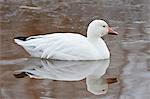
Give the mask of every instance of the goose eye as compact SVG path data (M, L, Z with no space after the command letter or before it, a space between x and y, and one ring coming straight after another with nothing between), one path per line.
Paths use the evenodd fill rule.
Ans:
M107 27L105 25L102 27Z

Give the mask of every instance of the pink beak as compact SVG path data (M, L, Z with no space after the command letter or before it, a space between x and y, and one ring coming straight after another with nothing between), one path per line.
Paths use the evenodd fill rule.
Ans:
M115 31L110 27L108 29L108 34L114 35L118 35L119 33Z

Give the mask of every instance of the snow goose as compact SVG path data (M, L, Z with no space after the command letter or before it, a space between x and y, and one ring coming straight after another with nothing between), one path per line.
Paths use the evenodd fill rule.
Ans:
M23 47L32 57L37 57L49 59L66 60L94 60L107 59L110 57L110 53L104 41L101 37L107 34L117 34L115 35L119 34L111 28L109 26L104 20L94 20L88 25L87 32L87 37L84 36L79 34L69 33L57 33L42 35L26 37L18 37L14 38L15 42L19 45Z

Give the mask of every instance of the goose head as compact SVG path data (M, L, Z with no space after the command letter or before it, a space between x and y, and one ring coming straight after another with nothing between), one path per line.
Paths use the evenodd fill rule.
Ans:
M107 23L103 20L93 20L89 25L87 31L87 37L92 38L96 38L101 37L107 34L112 34L117 35L119 34L115 31L110 27L109 27L108 23Z

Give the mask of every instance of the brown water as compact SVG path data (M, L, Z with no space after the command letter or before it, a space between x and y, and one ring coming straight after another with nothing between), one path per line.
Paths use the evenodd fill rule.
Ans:
M19 0L21 1L13 0L0 0L0 42L0 99L50 99L54 98L61 99L76 99L80 98L95 99L149 99L150 95L150 29L150 0L31 0ZM51 32L79 32L86 35L86 28L89 22L94 19L100 19L102 18L109 20L110 25L112 26L120 33L119 36L111 36L107 35L104 38L110 50L111 54L111 60L110 65L104 77L105 79L110 78L117 78L119 82L109 85L108 93L101 95L95 95L89 92L86 88L85 79L78 81L61 81L45 79L44 80L32 79L27 77L18 79L13 76L15 70L19 70L24 68L25 60L30 57L24 50L13 42L13 38L17 36L27 36L34 35L43 34Z

